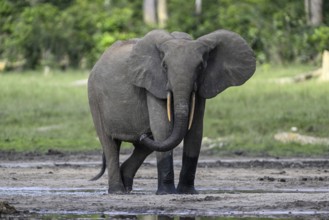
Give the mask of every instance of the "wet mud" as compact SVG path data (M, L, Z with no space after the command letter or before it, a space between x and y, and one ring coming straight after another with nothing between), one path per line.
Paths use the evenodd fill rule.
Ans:
M329 165L327 159L301 159L243 158L226 159L207 156L201 157L197 172L196 187L199 191L199 195L155 195L157 183L156 163L154 156L147 159L136 175L132 193L124 195L107 195L107 175L95 182L87 181L99 172L101 155L97 153L83 154L63 154L59 152L50 152L49 155L45 154L15 155L0 156L0 218L20 218L54 216L58 218L68 217L73 218L115 218L155 219L149 216L168 216L163 219L172 219L176 216L193 218L210 217L242 217L323 219L329 217ZM175 160L175 174L177 182L181 164L179 155ZM122 160L129 155L121 155Z

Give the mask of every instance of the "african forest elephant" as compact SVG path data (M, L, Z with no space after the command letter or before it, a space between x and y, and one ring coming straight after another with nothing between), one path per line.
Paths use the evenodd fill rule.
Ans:
M88 83L88 90L89 102L94 123L99 139L103 148L103 164L101 172L92 180L99 179L108 168L108 193L123 193L131 191L135 174L146 157L152 152L156 151L158 175L158 185L157 194L169 194L173 193L192 194L197 193L194 186L194 182L203 131L203 119L205 107L205 99L214 97L230 86L237 86L242 84L252 76L255 70L255 59L252 51L245 41L238 34L224 30L218 30L194 40L190 35L180 32L169 33L163 30L155 30L146 34L143 38L117 42L107 49L92 69ZM174 184L174 176L172 151L184 138L182 165L177 190ZM133 143L135 148L132 154L120 167L119 160L120 145L122 141Z

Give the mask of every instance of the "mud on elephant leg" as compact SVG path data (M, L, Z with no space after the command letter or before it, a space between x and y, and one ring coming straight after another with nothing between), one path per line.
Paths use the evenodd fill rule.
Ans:
M195 188L194 183L196 170L198 161L198 157L191 157L184 153L183 158L183 163L182 170L181 170L179 183L177 188L177 192L180 194L198 194L198 193Z
M158 152L156 153L157 161L158 181L158 189L156 193L156 194L160 195L167 194L175 194L176 190L174 180L173 156L173 151L168 151L170 152Z
M131 156L122 164L120 169L121 171L122 180L126 191L128 192L132 191L133 181L133 179L137 171L142 164L146 157L153 152L147 148L139 145L138 144L134 144L135 148Z
M180 177L177 189L177 192L181 194L196 194L198 193L195 189L194 183L197 166L201 146L203 130L203 120L205 105L205 99L201 98L202 97L197 97L196 102L195 117L191 128L184 139L184 141L182 167L180 174Z

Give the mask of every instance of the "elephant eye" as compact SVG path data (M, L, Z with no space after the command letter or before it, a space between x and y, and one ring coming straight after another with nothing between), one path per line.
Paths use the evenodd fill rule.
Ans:
M197 66L197 71L200 72L202 72L204 70L204 66L202 62Z
M166 72L167 72L168 68L165 62L162 63L163 71Z

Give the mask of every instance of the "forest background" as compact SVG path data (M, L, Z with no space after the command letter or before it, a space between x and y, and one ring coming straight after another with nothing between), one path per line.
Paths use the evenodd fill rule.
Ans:
M101 53L115 41L142 36L153 28L164 28L170 31L181 31L189 33L196 38L218 29L227 29L238 33L244 37L256 53L258 63L268 63L311 62L315 61L324 49L329 49L329 2L321 0L242 0L238 1L224 0L199 0L193 1L167 0L95 0L91 1L77 0L2 0L0 4L0 60L7 60L7 69L13 69L20 67L27 69L34 69L45 65L56 68L69 66L75 68L91 68Z

